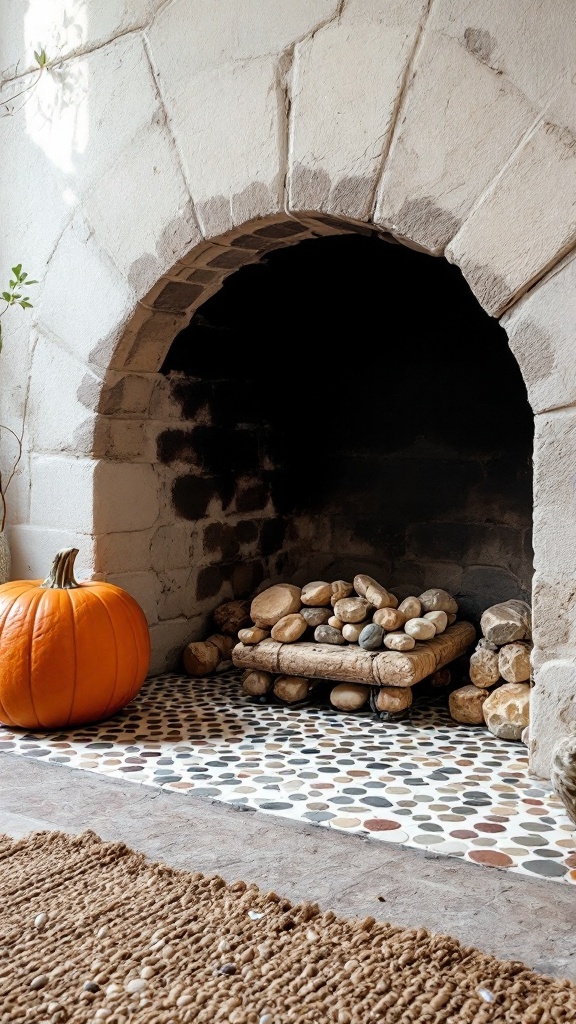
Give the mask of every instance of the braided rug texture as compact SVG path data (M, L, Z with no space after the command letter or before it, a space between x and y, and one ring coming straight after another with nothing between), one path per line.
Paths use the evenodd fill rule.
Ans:
M121 844L103 842L90 830L74 838L59 832L39 832L17 842L0 835L0 1020L3 1024L77 1022L164 1024L228 1022L232 1024L282 1024L293 1021L322 1024L562 1024L576 1021L576 985L532 973L521 963L496 959L445 936L378 923L343 919L312 904L292 905L289 901L241 881L227 885L221 878L174 870L150 861Z

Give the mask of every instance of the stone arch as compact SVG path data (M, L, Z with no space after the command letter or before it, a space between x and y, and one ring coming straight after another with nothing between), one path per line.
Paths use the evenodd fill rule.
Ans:
M559 483L562 488L570 460L573 415L569 407L573 400L574 379L568 371L571 358L569 330L557 304L566 306L569 280L575 275L576 263L568 258L501 318L527 386L536 421L535 454L535 575L533 596L535 624L535 670L542 687L535 690L535 704L547 731L543 739L534 728L533 761L539 774L547 774L551 707L565 707L566 679L571 680L569 608L571 601L570 581L561 568L572 526L567 522L565 532L550 529L550 508L558 515L565 492L555 493ZM130 459L130 438L123 454L121 434L144 436L140 425L160 396L154 387L160 366L176 334L189 322L196 309L220 288L226 277L245 265L257 262L266 252L320 236L353 232L379 236L389 243L400 241L374 225L310 211L304 214L280 214L258 219L196 246L163 275L140 304L120 337L100 394L94 436L94 455L103 460ZM152 619L161 655L176 648L194 632L194 622L154 622L150 571L142 569L139 597ZM115 544L125 542L128 534L141 534L142 543L150 542L151 532L117 524L97 540L97 568L125 586L127 578L113 572L121 564ZM558 354L557 338L563 338L564 360ZM560 463L560 472L550 471L550 458ZM558 601L565 602L566 611L558 617ZM200 633L205 619L201 613L196 624ZM175 588L184 581L175 577ZM557 335L551 337L551 321ZM562 582L553 576L560 572Z

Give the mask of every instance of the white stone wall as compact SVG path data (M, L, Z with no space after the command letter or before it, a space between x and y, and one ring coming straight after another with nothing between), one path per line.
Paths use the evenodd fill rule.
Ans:
M0 267L3 281L16 261L41 281L32 293L33 311L14 310L4 318L5 348L1 355L0 421L18 430L27 399L25 454L9 494L9 523L15 575L43 575L55 548L72 542L80 548L79 571L124 577L151 617L157 668L196 629L185 613L161 620L157 564L168 568L168 550L189 543L171 532L155 462L151 416L162 357L196 301L169 287L215 256L208 242L252 220L324 214L358 223L369 221L406 243L456 262L487 312L503 318L535 410L535 708L532 757L535 772L547 775L551 740L571 728L576 647L573 585L576 544L574 319L576 220L576 24L572 0L476 1L443 0L132 0L10 0L0 36L2 237ZM230 237L221 239L222 273L234 270ZM43 45L53 66L39 76L32 56ZM1 466L10 465L9 440L2 436ZM552 694L545 715L538 712L544 692Z

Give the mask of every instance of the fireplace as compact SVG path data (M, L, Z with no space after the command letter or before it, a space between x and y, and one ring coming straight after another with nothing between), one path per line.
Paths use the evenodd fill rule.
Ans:
M534 633L531 768L548 778L552 745L576 725L575 526L573 481L576 445L573 87L573 23L561 2L542 20L537 6L480 5L473 13L452 3L381 5L294 2L250 8L230 4L224 24L217 5L204 5L200 32L196 6L180 0L126 15L72 19L54 39L35 8L13 21L5 65L7 98L21 89L40 39L63 73L46 75L5 121L12 177L21 183L20 198L5 211L5 259L21 262L40 283L23 321L7 313L0 419L18 434L27 408L24 458L12 486L9 531L14 577L43 577L57 548L76 545L80 575L106 577L126 587L146 609L154 649L153 673L174 663L186 642L200 636L217 600L248 589L261 575L295 574L352 557L410 587L422 579L454 586L468 615L512 588L532 598ZM305 245L316 253L270 321L277 338L290 321L293 333L282 351L296 393L275 393L266 355L251 384L269 399L263 462L252 451L250 407L245 360L222 339L233 336L213 305L249 278L305 259ZM305 334L317 301L297 321L298 297L321 279L347 321L347 352L339 377L329 336ZM417 331L418 361L406 347L404 325L444 294L446 327L429 351ZM221 367L181 362L179 335L198 312L193 328L222 347ZM362 396L312 422L319 387L348 377ZM366 295L359 270L385 260L389 279L419 281L396 302L381 276ZM442 365L442 400L413 379L417 360L437 382ZM221 409L196 400L219 371ZM456 297L460 270L487 317ZM275 418L296 408L303 427L284 434ZM534 415L534 488L530 498L531 420L522 380ZM373 436L375 407L386 420L386 445ZM359 324L372 308L373 338L362 343ZM371 368L386 346L387 374L372 375ZM322 455L309 440L311 427L322 434ZM531 582L530 511L533 507L534 574ZM434 413L435 432L425 431L424 410ZM185 379L199 379L197 398ZM495 395L489 414L482 393ZM243 471L230 478L232 459Z
M439 585L457 596L461 616L477 623L486 606L509 598L530 599L532 572L532 462L533 418L521 374L501 325L482 310L456 266L366 232L311 239L269 253L228 278L221 289L198 308L187 327L176 336L163 363L162 418L170 422L158 432L157 447L163 491L170 500L172 523L166 527L166 547L186 528L197 537L199 558L191 598L207 607L232 598L248 597L266 580L304 584L314 579L350 579L362 571L392 586L401 598ZM168 586L164 601L168 608L172 597Z

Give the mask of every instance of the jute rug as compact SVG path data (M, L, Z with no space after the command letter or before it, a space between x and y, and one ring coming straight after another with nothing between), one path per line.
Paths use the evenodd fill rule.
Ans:
M178 871L151 862L121 844L105 843L90 831L74 838L58 832L44 832L16 842L0 836L0 1020L3 1024L77 1022L164 1024L228 1022L232 1024L284 1024L292 1021L329 1024L573 1024L576 1019L576 985L534 974L519 962L504 962L462 945L450 937L376 923L372 917L359 922L343 919L310 903L296 906L274 893L265 893L243 881L227 884L220 878Z

